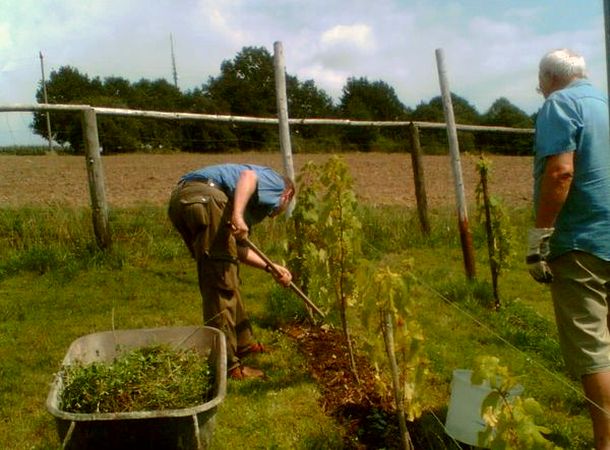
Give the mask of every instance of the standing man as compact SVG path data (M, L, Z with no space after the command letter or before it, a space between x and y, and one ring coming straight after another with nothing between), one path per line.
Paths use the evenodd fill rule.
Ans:
M594 88L586 78L585 58L567 49L559 49L546 54L541 60L539 67L539 90L546 100L537 115L535 141L534 182L535 227L529 231L527 261L530 273L536 281L550 284L563 357L569 370L582 381L585 394L589 400L596 449L610 449L610 334L608 325L610 282L610 142L607 98Z
M243 164L223 164L205 167L186 174L181 179L171 195L168 212L171 221L180 234L197 264L199 287L203 302L204 323L222 330L227 338L228 375L234 379L259 378L265 376L262 371L242 364L241 360L247 353L263 352L262 346L253 341L253 333L239 291L238 263L243 262L251 266L270 271L265 262L240 240L248 237L250 227L268 217L274 217L286 210L295 193L293 182L267 167ZM282 265L274 265L277 270L276 280L286 286L290 285L292 274Z

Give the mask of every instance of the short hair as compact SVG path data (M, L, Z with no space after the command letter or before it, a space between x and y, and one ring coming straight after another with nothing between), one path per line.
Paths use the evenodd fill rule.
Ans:
M568 82L575 78L587 78L586 65L584 57L569 49L564 48L554 50L549 52L542 57L539 66L539 75L544 79L555 78L563 82Z

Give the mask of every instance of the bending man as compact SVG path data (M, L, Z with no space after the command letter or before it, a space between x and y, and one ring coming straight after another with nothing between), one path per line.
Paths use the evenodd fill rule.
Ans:
M247 238L250 227L268 217L274 217L286 210L296 192L293 182L267 167L243 164L224 164L210 166L185 174L172 193L168 213L171 221L182 237L197 265L200 292L202 296L204 323L222 330L227 338L227 351L229 376L236 379L264 377L263 371L242 364L241 360L247 353L263 351L260 344L254 343L252 329L239 290L238 263L242 262L254 267L268 270L264 261L246 246L240 244L240 239ZM278 272L276 280L286 286L290 285L292 274L282 265L274 265Z

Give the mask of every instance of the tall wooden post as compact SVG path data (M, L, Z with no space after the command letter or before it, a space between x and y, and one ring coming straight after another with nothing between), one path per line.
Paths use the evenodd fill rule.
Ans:
M439 79L443 102L443 108L447 126L447 132L452 163L458 212L459 228L466 274L469 279L474 279L475 275L475 266L473 245L468 223L466 199L464 191L464 185L462 175L458 139L449 86L444 65L444 58L442 49L436 49L436 54Z
M608 87L608 94L610 97L610 0L604 0L604 27L606 31L606 80ZM609 112L610 110L610 103L608 103Z
M283 156L284 166L284 172L287 177L294 181L295 177L292 153L289 127L288 108L285 73L285 67L282 42L276 41L274 44L274 59L276 98L278 114L280 145ZM292 203L286 212L290 215L294 206L294 198Z
M92 210L94 231L98 246L102 249L110 248L111 244L111 236L108 218L108 210L105 192L105 186L103 170L101 159L96 114L94 108L83 109L82 118L82 125L84 138L86 162Z
M431 231L428 216L427 197L425 187L425 179L422 161L422 155L419 136L419 130L417 126L412 123L409 126L409 130L411 146L411 158L413 170L415 192L421 229L425 236L429 236Z

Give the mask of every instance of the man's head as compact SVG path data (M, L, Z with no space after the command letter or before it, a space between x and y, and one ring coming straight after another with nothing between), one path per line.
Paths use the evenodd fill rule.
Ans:
M284 189L281 195L280 199L280 203L279 207L275 209L271 215L272 217L276 216L280 214L286 210L290 204L296 192L295 183L288 177L284 176Z
M554 91L564 88L575 79L586 78L586 66L584 58L580 55L569 49L558 49L550 52L543 56L539 65L539 85L538 90L546 98Z

